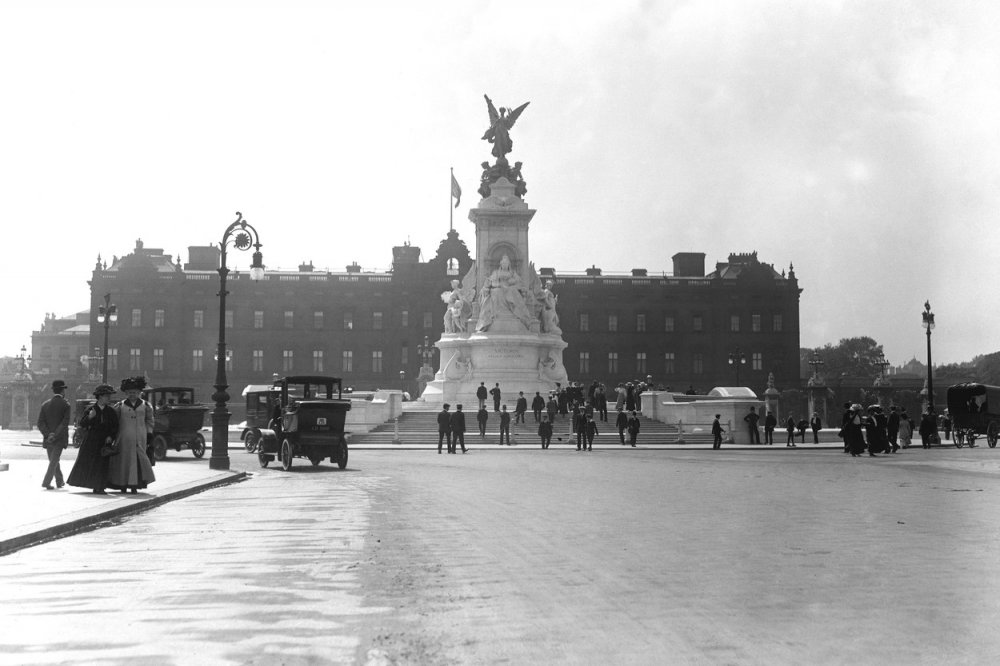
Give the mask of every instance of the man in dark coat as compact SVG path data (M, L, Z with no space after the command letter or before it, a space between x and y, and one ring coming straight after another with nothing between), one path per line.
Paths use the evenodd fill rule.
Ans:
M438 453L442 454L442 446L445 439L447 439L447 446L449 453L452 452L452 441L450 425L451 421L451 416L448 411L450 407L449 403L444 403L442 411L438 413L437 419L439 434Z
M810 428L812 429L814 441L815 445L819 443L819 437L818 433L822 428L822 421L817 412L814 412L810 420ZM897 417L897 431L898 429L898 415Z
M545 401L540 394L540 392L536 392L536 396L533 398L531 408L533 412L536 423L541 423L541 414L546 405Z
M900 426L900 417L896 406L894 405L890 407L890 413L887 418L887 422L886 426L888 439L893 452L895 453L899 449L898 438Z
M724 431L721 426L720 420L721 416L720 414L716 414L712 424L713 444L713 449L721 449L722 435Z
M546 409L549 419L550 423L554 423L556 414L558 413L558 404L554 396L551 396L546 404Z
M748 425L750 440L749 444L761 444L760 439L758 425L759 417L754 406L750 406L750 412L743 418Z
M769 410L766 415L764 421L764 445L773 445L773 434L777 424L777 420L773 413Z
M70 407L64 396L66 385L63 380L54 380L51 386L54 395L42 404L38 417L37 426L43 438L43 446L46 451L49 463L41 485L47 490L52 490L51 482L54 476L58 489L64 485L64 481L60 466L60 457L62 452L68 445L68 429L70 421Z
M506 437L506 445L510 446L510 413L507 412L506 405L503 405L500 414L500 445L504 445L505 435Z
M583 428L585 433L587 450L591 452L594 438L598 434L597 423L593 420L592 415L585 415L584 418Z
M496 383L494 388L489 391L490 396L493 398L494 406L494 412L500 412L501 392L499 384L500 383Z
M547 415L543 416L538 429L538 433L541 439L541 446L543 450L549 448L553 432L552 424Z
M486 400L488 395L488 392L485 386L484 382L481 382L476 392L476 396L479 402L479 408L484 409L486 404Z
M525 423L525 414L527 410L527 401L524 396L523 392L519 392L519 396L516 402L515 411L515 424L520 423Z
M479 409L477 413L477 420L479 427L481 438L485 439L487 423L489 418L489 415L487 409L486 411L485 406Z
M628 415L619 407L616 419L616 427L618 431L622 445L626 444L624 433L628 424Z
M594 398L596 410L598 411L601 421L606 422L608 421L607 396L603 385L600 385L595 392L595 398Z
M922 446L927 449L931 448L937 438L937 420L935 414L925 411L921 417L918 429L919 434L922 440Z
M585 416L583 412L578 406L574 406L572 416L572 429L576 436L577 450L586 450Z
M465 415L462 411L462 404L456 404L456 411L450 416L450 428L452 435L449 447L449 453L455 454L458 445L460 445L464 455L467 451L464 442L464 433L466 429Z

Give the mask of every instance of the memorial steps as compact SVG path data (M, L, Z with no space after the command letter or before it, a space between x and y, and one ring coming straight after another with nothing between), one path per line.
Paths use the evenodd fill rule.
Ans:
M402 412L397 426L392 420L379 425L367 433L353 433L348 436L349 447L388 447L395 446L436 448L438 439L437 422L437 411L417 411L412 409ZM676 424L667 424L640 416L641 426L637 444L641 446L678 445L678 428ZM464 411L466 415L467 430L465 438L467 446L499 445L499 416L491 410L485 439L480 437L476 420L476 411ZM511 424L511 444L539 446L539 439L533 413L526 414L526 424ZM598 422L599 435L593 443L602 447L614 447L621 446L614 424L615 413L611 412L607 423ZM556 417L552 444L576 445L568 417ZM686 445L712 445L711 432L685 432L682 443Z

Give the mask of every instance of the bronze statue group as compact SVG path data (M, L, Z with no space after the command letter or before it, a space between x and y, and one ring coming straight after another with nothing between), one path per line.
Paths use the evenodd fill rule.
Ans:
M37 423L49 461L41 487L51 491L53 479L59 489L67 483L72 486L90 489L94 494L106 494L107 488L134 494L155 481L152 457L149 447L154 425L153 407L140 396L146 382L143 377L130 377L122 381L120 388L126 397L112 405L112 397L117 391L109 384L100 384L93 390L94 404L87 407L76 426L73 443L79 447L77 458L69 475L64 480L60 466L60 456L69 444L70 406L65 397L66 385L62 379L52 382L53 396L41 406Z

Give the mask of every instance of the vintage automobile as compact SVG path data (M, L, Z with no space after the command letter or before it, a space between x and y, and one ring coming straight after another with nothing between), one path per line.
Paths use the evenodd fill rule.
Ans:
M154 458L159 461L165 460L169 447L179 451L188 447L196 458L202 458L206 450L205 438L200 431L204 424L204 417L209 408L196 402L193 387L165 387L157 388L147 387L141 394L154 408L155 419L152 444Z
M952 426L956 434L955 443L959 447L967 440L971 447L976 435L985 435L989 448L995 448L1000 434L1000 387L991 386L977 383L964 383L951 386L947 390L947 406L952 419Z
M249 384L241 393L245 397L246 415L245 427L241 433L241 437L248 452L253 453L257 451L260 443L260 428L266 429L270 427L270 422L276 415L280 415L280 404L281 390L280 385L264 384Z
M292 467L293 457L306 457L316 467L325 457L343 469L347 466L348 450L344 429L346 414L351 408L350 400L342 398L341 378L321 376L290 376L275 380L273 386L279 389L280 418L273 418L269 427L254 427L248 437L253 437L257 444L259 465L264 468L277 457L286 471Z

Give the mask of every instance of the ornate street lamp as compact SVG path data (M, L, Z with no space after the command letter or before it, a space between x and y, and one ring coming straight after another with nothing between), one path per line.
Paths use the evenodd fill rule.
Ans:
M812 368L813 371L811 384L818 386L820 370L825 363L821 358L818 351L814 351L811 359L808 363Z
M101 383L107 383L107 365L109 345L109 329L111 324L117 322L118 318L118 310L116 305L110 302L111 297L110 292L104 296L104 305L100 306L97 317L97 322L104 325L104 335L103 356L101 356Z
M27 352L27 348L23 344L20 350L20 354L17 358L20 362L20 372L25 373L27 369L27 364L32 360L30 355Z
M216 356L217 362L215 387L216 391L211 398L216 402L212 415L212 454L209 461L211 469L228 470L230 466L228 451L228 432L230 413L227 408L227 402L230 397L226 390L229 386L226 374L226 365L227 355L225 337L226 281L229 270L226 264L228 243L232 242L234 248L243 251L254 248L250 274L251 279L255 281L263 279L264 271L260 249L259 236L255 228L242 219L241 212L236 212L237 218L224 232L220 246L221 251L219 268L220 284L219 336Z
M740 386L740 366L745 365L747 361L745 356L741 351L739 347L736 347L735 351L729 354L728 359L729 364L735 367L736 375L736 386Z
M926 329L927 343L927 389L928 411L933 414L935 412L934 408L932 367L931 352L931 331L935 328L934 315L930 306L929 301L926 301L922 315L922 325Z

